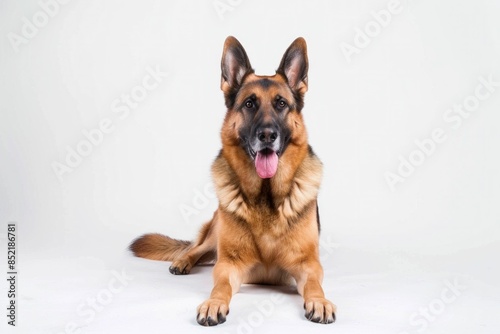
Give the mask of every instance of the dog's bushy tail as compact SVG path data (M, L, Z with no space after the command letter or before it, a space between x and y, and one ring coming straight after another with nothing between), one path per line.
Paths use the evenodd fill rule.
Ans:
M191 246L193 242L174 239L164 235L156 233L146 234L134 240L129 248L134 254L135 256L153 260L168 261L174 261L187 251Z

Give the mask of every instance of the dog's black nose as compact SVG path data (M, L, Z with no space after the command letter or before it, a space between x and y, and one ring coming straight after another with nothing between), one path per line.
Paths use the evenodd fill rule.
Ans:
M265 143L273 143L278 137L278 132L275 128L271 127L266 127L258 129L257 133L257 137L260 142Z

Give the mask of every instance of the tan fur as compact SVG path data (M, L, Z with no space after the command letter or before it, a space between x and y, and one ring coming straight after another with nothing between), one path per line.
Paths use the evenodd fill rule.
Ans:
M317 322L328 323L335 321L335 306L325 298L321 286L323 270L319 261L319 223L317 219L317 198L322 176L322 163L309 149L306 131L301 113L292 105L286 116L286 123L291 133L288 147L280 157L276 174L271 179L262 179L257 175L254 164L240 144L239 131L246 120L238 110L228 109L221 131L222 151L212 165L212 174L219 205L211 221L204 225L196 241L190 243L155 234L146 235L138 239L130 247L136 256L159 260L172 261L171 272L178 274L187 274L195 264L216 258L213 274L214 285L210 298L199 306L197 320L201 325L214 325L224 322L229 309L229 302L242 283L288 284L296 283L298 292L303 296L307 319ZM273 99L278 95L289 101L294 101L294 88L298 95L307 91L307 76L299 81L298 74L292 67L287 80L281 72L271 76L258 76L252 73L246 74L241 70L235 70L232 78L223 76L221 87L227 97L238 80L242 80L233 105L241 105L249 94L254 95L267 110L272 110ZM229 49L240 44L233 38L228 38L224 50L223 61L234 61L234 55L225 56ZM305 42L298 38L292 45L305 53ZM274 84L269 87L263 87L257 83L262 79L268 79Z
M217 212L213 219L202 227L198 237L194 242L178 240L157 233L144 235L133 241L129 248L133 252L135 256L152 260L169 261L173 261L169 271L176 274L188 274L196 264L202 264L211 263L215 260L217 243L213 229L215 224Z
M136 256L153 260L168 261L173 261L182 255L185 251L191 247L191 242L173 239L167 236L155 233L156 234L148 234L138 238L131 244L130 248Z

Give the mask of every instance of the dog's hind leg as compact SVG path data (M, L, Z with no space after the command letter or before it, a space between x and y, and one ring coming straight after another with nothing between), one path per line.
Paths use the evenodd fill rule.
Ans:
M217 241L215 230L217 223L217 211L211 221L203 225L199 233L198 237L188 249L188 250L173 261L169 269L172 274L179 275L189 274L193 266L197 264L210 263L216 259Z

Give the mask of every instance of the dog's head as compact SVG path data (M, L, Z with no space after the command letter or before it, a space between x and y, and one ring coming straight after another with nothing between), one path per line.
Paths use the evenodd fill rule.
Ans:
M224 93L226 105L228 109L222 132L223 143L227 146L236 147L244 151L248 159L253 160L257 174L263 179L273 177L277 171L279 161L285 154L290 145L306 145L306 135L301 114L304 94L307 90L307 77L308 65L306 43L303 38L297 38L286 51L274 76L265 76L255 75L245 50L236 38L230 36L225 41L221 64L222 69L221 88Z

